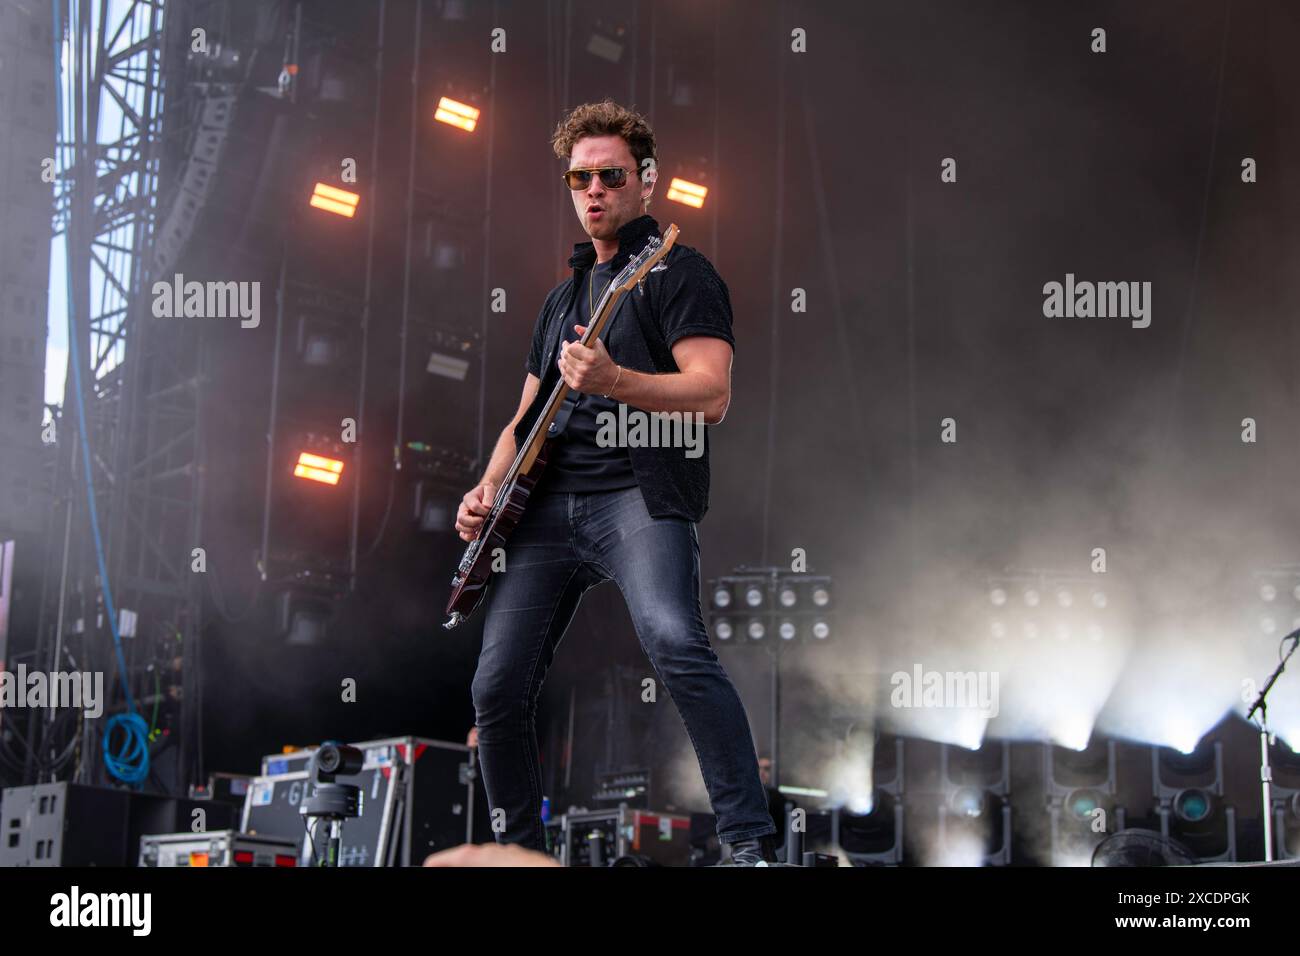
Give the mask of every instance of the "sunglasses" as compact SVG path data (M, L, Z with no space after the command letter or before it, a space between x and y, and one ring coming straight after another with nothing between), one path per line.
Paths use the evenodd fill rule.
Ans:
M600 168L577 168L568 170L563 173L563 179L570 189L576 191L588 188L591 182L593 173L598 173L603 186L610 189L622 188L627 182L629 170L621 167L602 167Z

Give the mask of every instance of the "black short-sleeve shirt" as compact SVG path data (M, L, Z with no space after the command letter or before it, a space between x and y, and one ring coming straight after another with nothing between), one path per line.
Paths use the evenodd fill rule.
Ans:
M632 487L637 484L628 449L617 445L601 446L597 440L600 417L603 413L618 415L618 402L598 394L580 393L576 407L569 417L564 432L556 438L549 460L536 491L584 492L609 491ZM564 340L571 343L580 340L574 325L588 325L591 304L597 304L614 274L611 260L597 265L586 274L586 281L564 320ZM536 338L529 359L530 371L536 374L541 362L541 346ZM628 310L626 297L619 305L610 323L622 322Z
M726 285L706 257L680 242L638 284L624 294L604 333L605 346L614 360L627 369L654 374L666 374L678 371L670 349L683 338L699 335L721 338L734 348L731 305ZM593 268L599 269L592 243L579 243L570 261L574 275L552 289L535 323L526 369L540 379L539 394L515 428L516 441L523 443L559 379L557 360L562 336L574 341L573 323L587 324L587 283ZM618 450L627 455L635 482L641 489L652 516L678 515L697 522L707 509L709 478L707 426L702 456L686 457L681 448L633 447ZM620 251L605 266L615 274L645 245L648 234L659 232L653 218L647 215L620 229ZM607 279L598 274L592 298L597 301ZM541 482L546 485L553 460L549 461ZM587 408L594 414L602 409L593 401ZM614 409L618 403L594 397ZM576 410L564 432L573 427ZM616 463L608 474L620 474Z

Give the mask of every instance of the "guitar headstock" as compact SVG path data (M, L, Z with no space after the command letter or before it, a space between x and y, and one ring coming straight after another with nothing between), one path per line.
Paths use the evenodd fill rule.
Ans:
M670 224L661 238L653 236L649 238L645 247L625 265L613 282L613 287L628 292L660 261L666 256L675 243L679 230L676 224Z

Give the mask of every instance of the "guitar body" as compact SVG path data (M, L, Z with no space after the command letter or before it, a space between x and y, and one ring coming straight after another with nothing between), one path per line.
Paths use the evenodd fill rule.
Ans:
M450 629L465 621L482 601L493 574L494 553L505 546L511 533L518 524L543 472L554 442L562 432L576 398L561 378L538 416L527 439L523 441L476 538L468 545L452 581L452 592L446 607L448 618L443 627ZM678 233L678 227L672 223L661 238L652 236L643 250L632 258L605 290L580 343L587 346L602 333L622 296L631 290L672 248Z
M469 617L482 601L493 573L492 566L496 549L505 547L509 537L521 519L531 495L543 473L552 441L546 440L535 458L531 467L499 492L492 511L486 516L479 535L470 543L452 580L452 591L445 610L450 619L444 626L449 629Z

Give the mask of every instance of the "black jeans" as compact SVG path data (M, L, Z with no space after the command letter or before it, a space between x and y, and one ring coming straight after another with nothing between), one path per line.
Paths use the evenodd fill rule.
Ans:
M720 841L727 843L777 832L759 776L753 739L742 702L709 643L699 602L699 549L695 523L680 517L651 518L638 487L615 491L587 493L544 492L534 497L507 545L505 570L492 582L487 596L484 639L472 688L482 775L491 811L504 810L504 831L495 832L497 841L544 850L546 843L541 817L542 786L535 725L537 699L553 655L586 589L611 578L620 587L644 652L679 711L695 751L717 823Z

